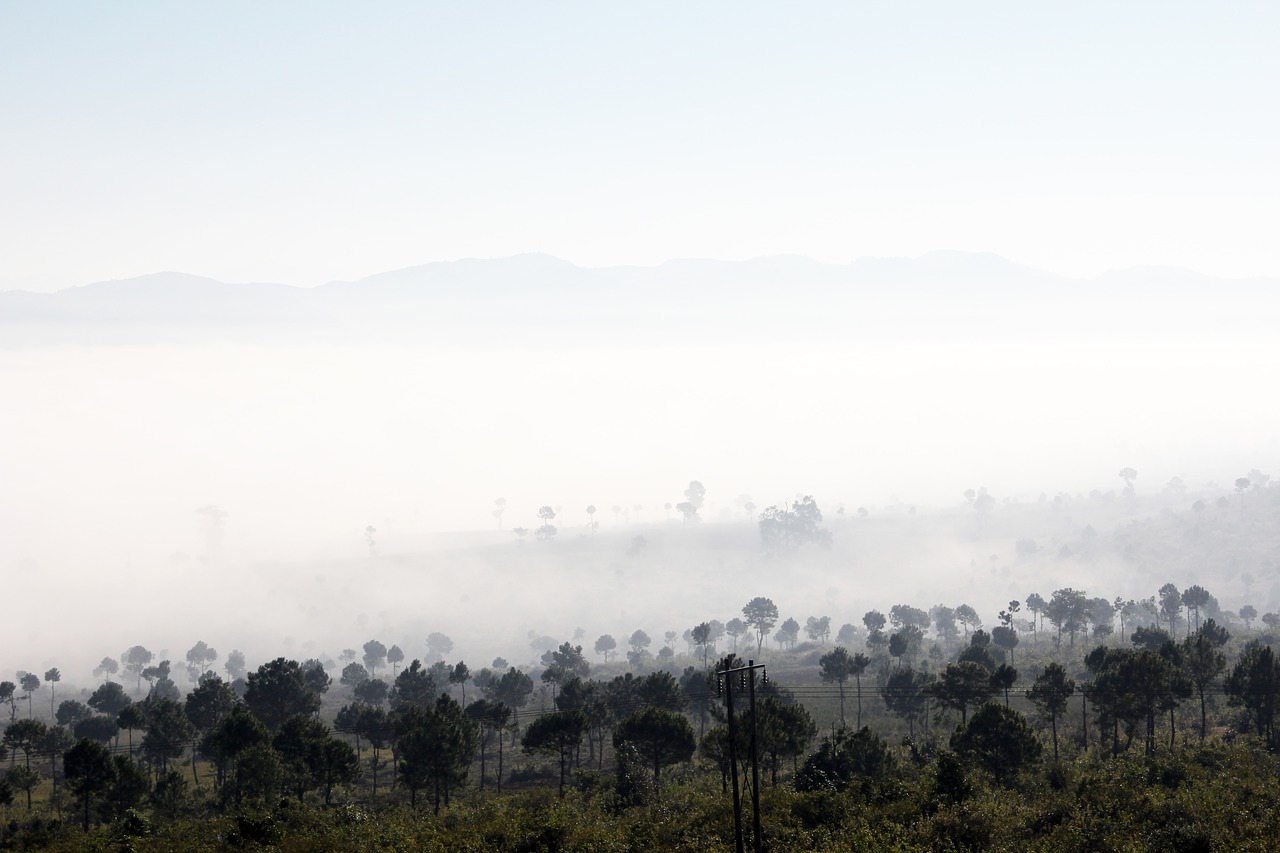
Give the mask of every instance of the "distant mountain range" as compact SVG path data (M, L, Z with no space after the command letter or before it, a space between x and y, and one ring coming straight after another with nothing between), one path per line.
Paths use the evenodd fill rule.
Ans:
M0 292L0 345L71 342L143 342L223 339L263 341L318 340L400 340L458 342L672 341L840 340L849 338L1102 337L1271 334L1280 318L1280 279L1222 280L1172 268L1134 268L1086 280L1064 278L984 253L934 252L915 259L867 257L846 265L828 264L793 255L740 261L676 260L654 267L583 268L543 254L429 264L308 288L266 283L232 284L183 273L166 272L75 287L52 293Z

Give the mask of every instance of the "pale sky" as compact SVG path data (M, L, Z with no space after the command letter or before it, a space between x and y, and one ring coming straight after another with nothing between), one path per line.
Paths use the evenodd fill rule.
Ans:
M587 266L657 263L675 257L743 258L789 252L840 263L864 256L912 256L936 249L987 251L1062 274L1086 276L1133 265L1175 265L1224 276L1280 275L1278 133L1280 5L1273 3L643 3L23 3L0 0L0 288L46 289L175 269L229 280L313 285L431 261L541 251Z

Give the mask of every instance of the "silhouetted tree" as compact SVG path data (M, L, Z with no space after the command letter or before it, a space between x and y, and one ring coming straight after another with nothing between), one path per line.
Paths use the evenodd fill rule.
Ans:
M465 662L460 661L449 671L448 680L450 684L458 685L461 692L461 704L465 706L466 702L465 695L465 686L467 681L471 680L471 673Z
M881 691L882 697L890 712L907 722L910 736L914 737L914 723L923 719L928 707L926 690L933 680L928 675L908 667L894 671L889 675Z
M819 659L820 673L822 681L829 683L834 682L838 684L840 696L840 717L841 725L845 726L844 685L847 680L855 671L855 660L844 647L838 646Z
M244 701L249 710L273 733L290 717L299 714L312 714L318 711L321 703L319 694L309 686L299 663L282 657L262 665L248 676Z
M555 510L550 506L543 505L538 512L538 516L542 523L536 530L536 536L541 541L550 541L556 535L557 529L551 522L556 516Z
M762 649L762 645L765 638L776 623L778 616L778 609L771 599L763 597L756 597L749 601L742 610L746 625L750 627L757 635L757 655Z
M223 667L233 681L244 678L247 672L246 661L244 654L238 650L233 650L228 655Z
M589 727L589 721L585 714L579 710L557 711L537 718L527 727L521 742L525 751L530 754L541 753L557 757L559 761L559 794L563 797L568 762L579 746Z
M405 655L399 646L394 644L387 650L386 657L387 662L391 664L393 668L393 681L397 674L398 665L404 661Z
M1192 585L1182 592L1182 601L1188 612L1188 619L1193 613L1195 619L1194 630L1199 630L1201 622L1201 610L1209 603L1211 596L1207 590L1199 585Z
M94 677L102 677L106 680L110 680L111 676L118 672L119 668L119 664L114 658L108 657L104 657L97 667L93 671Z
M64 755L64 773L68 786L73 793L80 798L83 806L83 830L88 833L91 803L94 797L106 795L115 781L115 767L110 752L101 743L86 739L81 741Z
M793 648L797 641L800 628L799 624L793 617L788 617L779 628L776 638L780 644L789 648Z
M1228 674L1224 684L1226 692L1234 701L1244 707L1257 734L1267 742L1269 748L1274 748L1276 741L1274 724L1278 702L1280 698L1280 668L1270 647L1259 647L1255 646L1246 650Z
M1018 670L1008 664L1001 663L990 675L992 688L1003 692L1006 708L1009 704L1009 692L1018 679Z
M61 679L61 674L58 668L54 667L44 672L44 680L50 686L51 700L51 714L54 714L56 705L55 686Z
M950 746L957 754L983 768L1000 782L1007 782L1018 773L1039 761L1042 750L1033 730L1021 714L997 703L988 703L975 713L973 718L951 737Z
M374 677L376 676L379 668L385 664L387 655L387 647L382 643L374 639L363 644L363 661L364 665Z
M396 719L398 771L401 780L411 791L411 804L416 807L417 790L430 786L432 790L433 811L438 814L441 806L449 804L451 791L465 782L466 772L476 748L479 732L477 724L468 718L461 706L450 697L442 695L428 709L414 706Z
M1201 711L1200 738L1202 742L1206 738L1207 731L1206 691L1226 668L1226 658L1214 643L1211 637L1202 632L1198 632L1184 641L1182 649L1182 660L1187 673L1197 692Z
M796 778L796 787L802 791L814 791L826 789L842 790L855 780L878 781L884 779L890 772L893 766L892 756L886 743L868 728L860 728L854 732L841 728L824 740L816 752L808 757Z
M454 645L453 641L445 634L438 632L433 632L427 636L428 649L430 654L436 661L443 660L445 656L452 652Z
M943 707L959 711L962 717L961 726L967 722L969 705L978 706L989 700L995 691L990 671L976 663L964 661L956 664L950 664L942 670L937 679L930 686L930 693Z
M218 652L201 640L186 652L187 670L190 681L195 682L209 669L218 656Z
M806 544L815 544L827 548L831 541L831 533L821 527L822 515L813 497L806 495L803 499L793 502L789 510L784 507L772 506L765 509L761 514L759 525L762 542L766 553L789 553Z
M143 671L154 658L154 654L141 645L128 648L121 656L121 661L126 671L135 675L136 681L136 689L140 692Z
M607 664L609 656L616 648L618 642L609 634L603 634L595 640L594 650L603 657Z
M89 706L101 713L113 717L132 701L118 683L112 682L105 682L92 693L87 701Z
M635 712L621 721L615 729L613 736L615 750L628 743L653 768L655 784L659 784L661 767L689 760L696 746L695 736L689 723L682 715L662 708L648 707Z

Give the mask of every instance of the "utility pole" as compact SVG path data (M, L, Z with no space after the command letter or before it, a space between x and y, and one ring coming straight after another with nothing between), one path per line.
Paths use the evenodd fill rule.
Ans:
M739 853L745 853L741 809L741 799L738 776L735 716L733 702L733 675L737 674L740 680L739 689L747 689L749 698L751 719L750 756L752 766L753 846L754 853L763 853L759 799L759 777L757 740L758 718L755 699L755 670L761 670L762 684L768 685L768 677L763 664L759 665L749 660L747 665L717 672L717 689L723 691L726 699L729 742L729 757L732 780L735 832L735 850Z

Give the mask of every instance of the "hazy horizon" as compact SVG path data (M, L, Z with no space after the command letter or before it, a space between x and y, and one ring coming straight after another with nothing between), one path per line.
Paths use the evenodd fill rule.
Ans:
M1254 468L1272 474L1280 461L1280 368L1279 113L1266 109L1280 81L1280 5L1251 1L1227 7L1086 3L1071 6L659 3L628 7L584 3L357 6L234 1L218 4L0 4L0 560L11 594L4 668L95 658L140 641L179 656L197 640L296 654L443 629L479 664L531 631L682 629L691 618L725 618L752 595L772 595L799 619L824 606L839 620L892 598L970 594L984 614L1012 586L1103 582L1135 596L1158 575L1152 560L1111 553L1097 564L1056 555L1096 518L1104 536L1191 510L1158 497L1172 477L1213 501ZM813 494L836 534L832 551L802 552L779 579L741 505L783 504ZM1269 598L1270 554L1239 556L1226 546L1184 569L1239 595L1244 562ZM965 528L965 490L986 487L1011 525L988 533ZM692 479L706 486L705 522L686 537L665 515ZM1001 573L1020 535L1047 543L1025 578ZM542 505L559 507L557 543L517 542ZM1134 515L1092 492L1119 492L1121 468L1137 469ZM1085 497L1058 515L1038 503L1061 492ZM603 524L590 546L585 507ZM502 534L491 512L505 498Z

